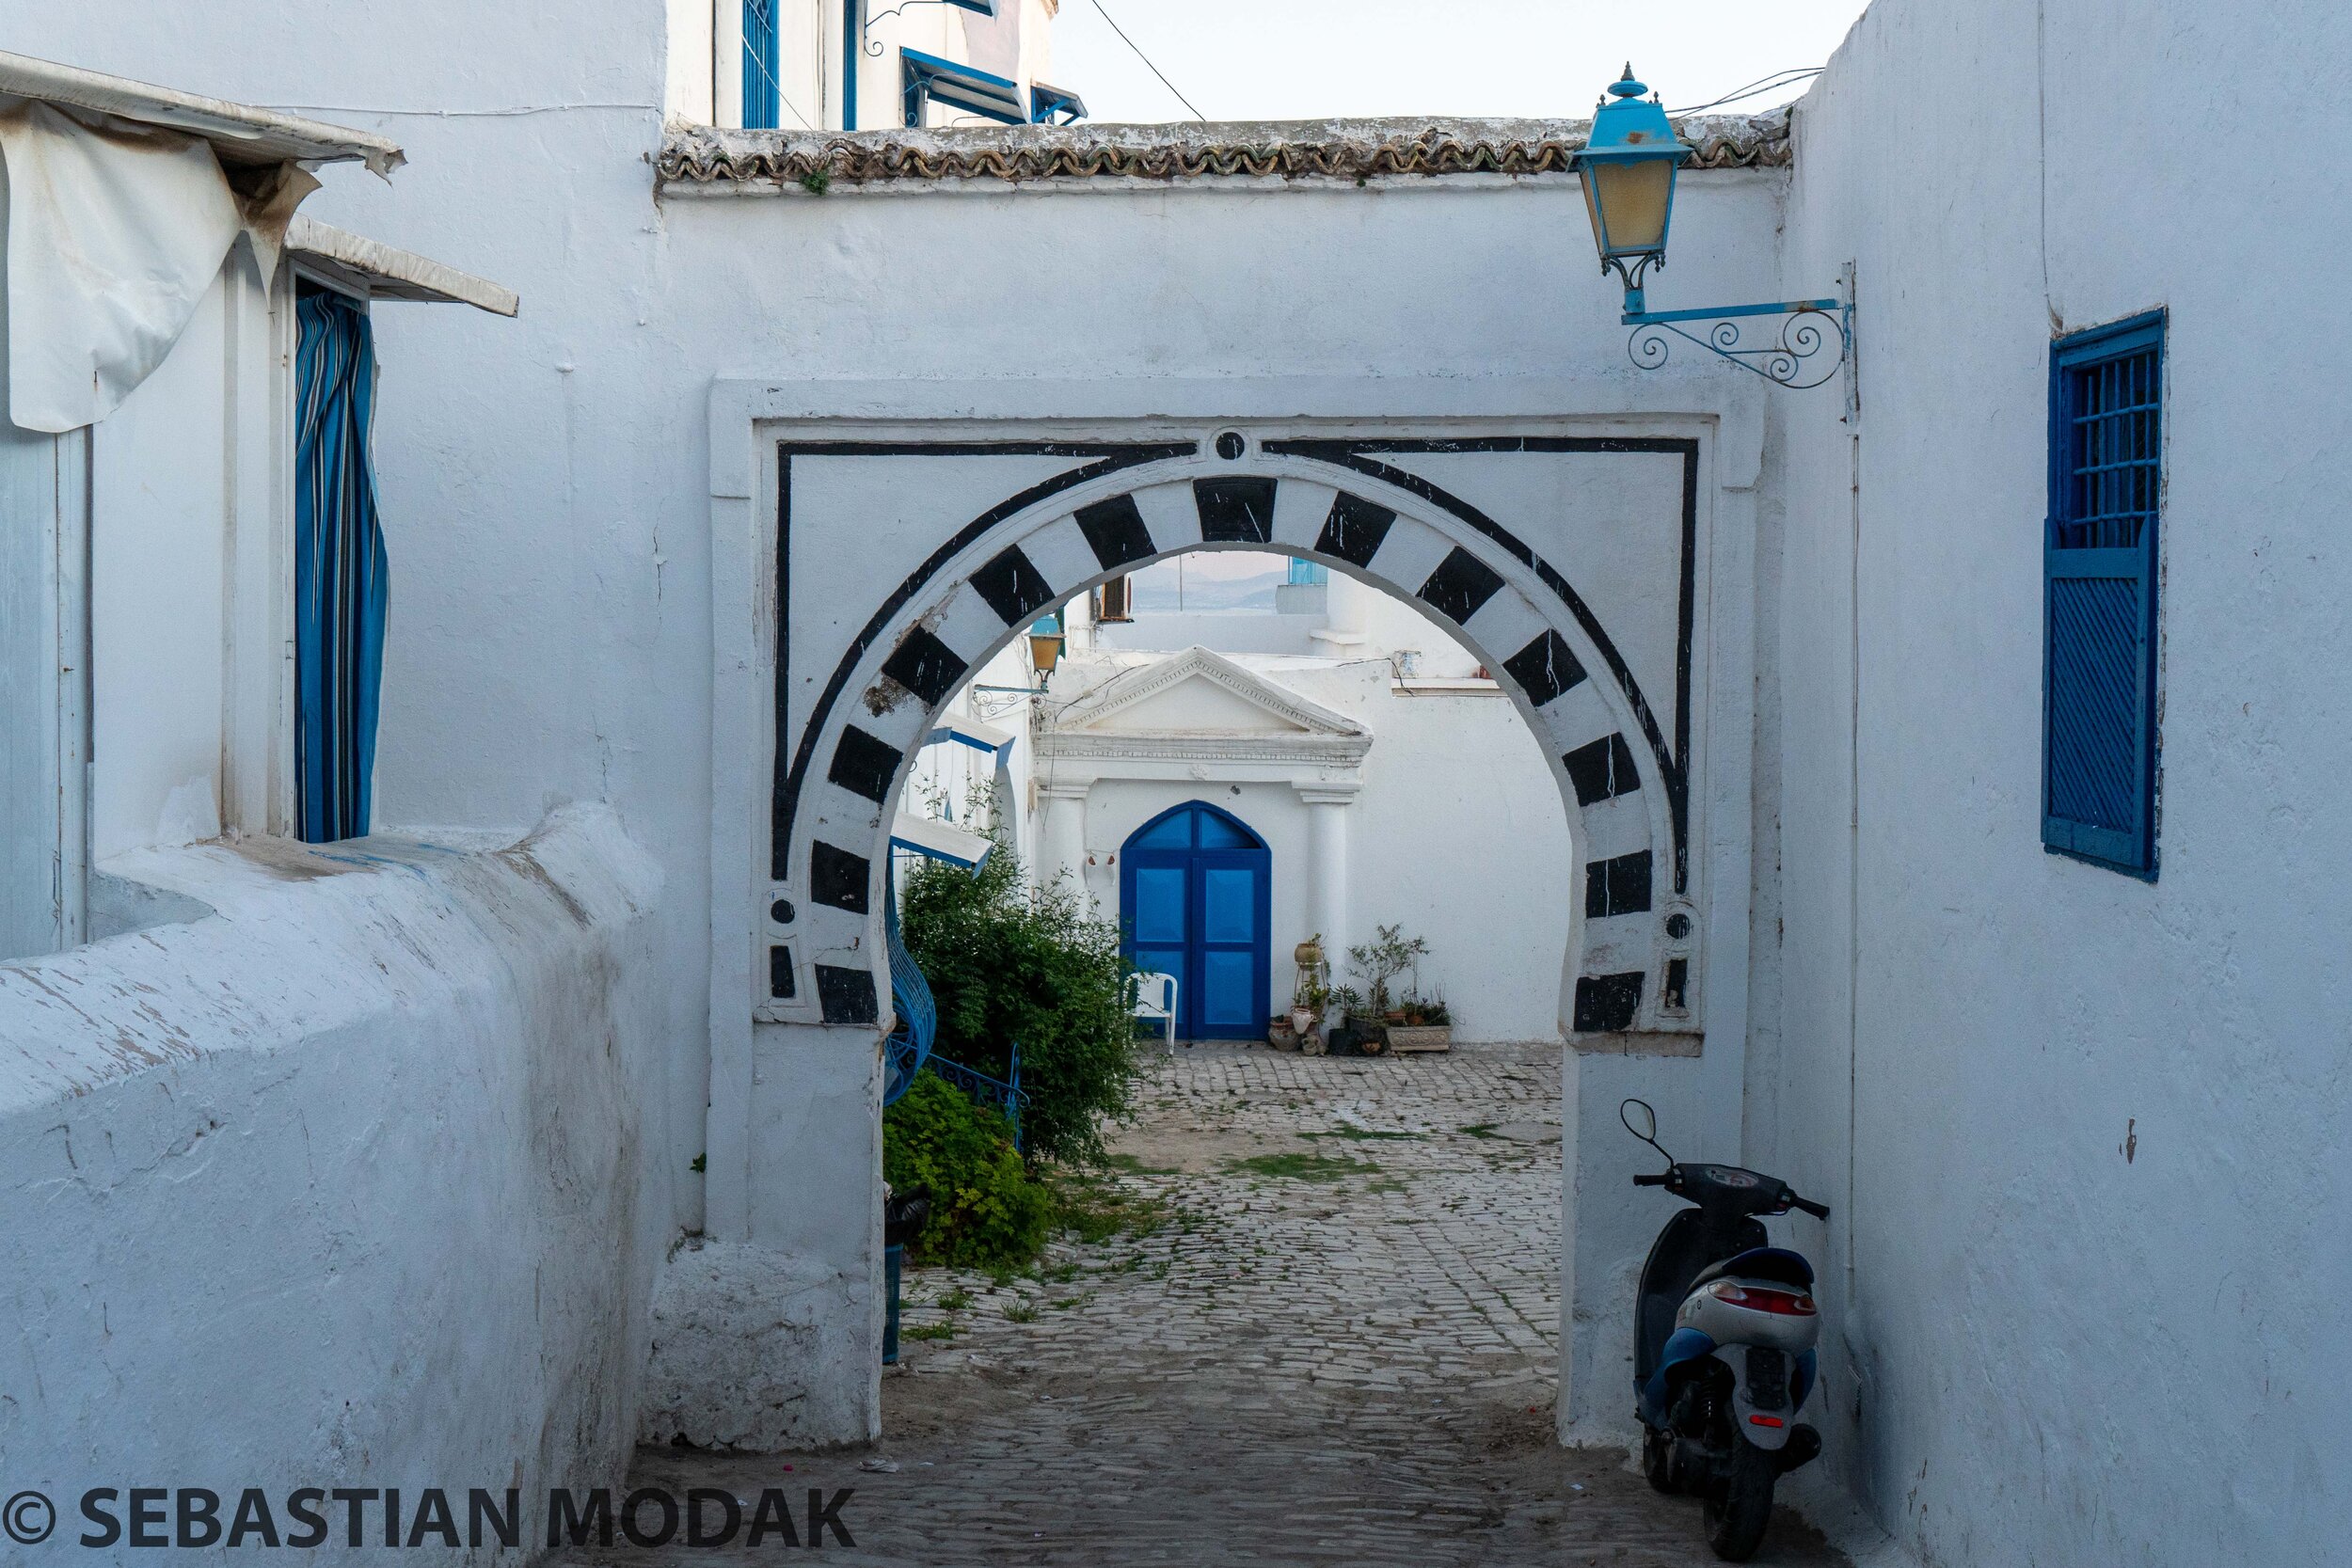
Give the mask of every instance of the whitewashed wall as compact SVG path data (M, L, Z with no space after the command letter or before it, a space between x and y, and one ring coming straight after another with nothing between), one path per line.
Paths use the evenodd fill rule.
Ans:
M1352 941L1369 942L1377 925L1397 924L1431 942L1422 983L1447 998L1462 1039L1557 1041L1561 1037L1562 969L1582 886L1561 793L1535 737L1511 702L1502 696L1394 695L1386 663L1347 667L1364 718L1378 736L1363 766L1364 791L1350 811ZM1424 621L1421 645L1435 653L1451 641ZM1327 702L1319 683L1300 680L1302 690Z
M293 630L291 379L281 358L293 342L291 274L272 292L240 243L164 362L91 436L89 522L92 716L91 857L99 865L127 851L211 838L228 827L259 833L287 827L292 797L291 666L282 650Z
M471 849L384 836L315 850L267 841L144 853L135 869L215 912L19 966L0 966L0 1247L13 1259L0 1362L0 1445L11 1482L58 1498L62 1541L85 1488L145 1483L285 1492L301 1485L522 1488L617 1483L628 1455L652 1275L673 1235L641 1110L662 1047L654 957L661 873L603 808L572 808L510 847Z
M1891 1531L1937 1563L2334 1561L2352 1513L2345 1407L2328 1360L2352 1282L2341 1215L2352 1196L2341 1079L2346 1058L2345 780L2352 770L2342 668L2352 333L2335 293L2352 218L2334 142L2275 131L2343 117L2352 20L2341 7L1879 0L1801 109L1783 290L1817 293L1849 259L1860 264L1860 473L1829 391L1789 401L1779 619L1776 811L1786 931L1776 1045L1756 1064L1772 1093L1751 1112L1752 1152L1840 1212L1797 1230L1830 1257L1824 1420L1834 1464ZM2169 310L2162 569L2162 872L2153 885L2042 852L2039 824L2046 377L2051 336L2160 307Z

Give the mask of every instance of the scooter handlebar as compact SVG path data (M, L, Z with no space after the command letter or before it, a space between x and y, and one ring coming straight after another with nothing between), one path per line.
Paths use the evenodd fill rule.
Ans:
M1822 1220L1827 1220L1832 1212L1829 1206L1792 1196L1791 1206Z
M1632 1183L1637 1186L1662 1186L1668 1183L1671 1172L1648 1175L1635 1175L1632 1179Z

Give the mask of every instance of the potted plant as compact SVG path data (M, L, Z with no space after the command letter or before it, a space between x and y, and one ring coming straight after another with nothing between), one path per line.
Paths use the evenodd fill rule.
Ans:
M1362 1011L1354 1018L1359 1033L1359 1050L1368 1042L1374 1054L1386 1045L1388 1029L1404 1022L1402 1011L1392 996L1391 985L1398 977L1415 970L1418 960L1430 953L1425 939L1403 936L1401 923L1375 927L1375 941L1348 948L1350 973L1364 981Z
M1360 995L1351 986L1322 987L1322 1027L1311 1036L1303 1037L1311 1040L1311 1053L1357 1054L1358 1026L1355 1021L1361 1005Z
M1388 1032L1390 1048L1397 1052L1445 1052L1451 1049L1451 1014L1442 997L1422 998L1417 992L1407 993L1401 1006L1403 1024L1391 1026Z
M1279 1050L1292 1050L1296 1048L1298 1041L1298 1033L1293 1022L1295 1013L1275 1015L1269 1022L1267 1037L1269 1045Z
M1302 1038L1319 1024L1329 1003L1329 987L1311 980L1296 988L1286 1020L1295 1037Z

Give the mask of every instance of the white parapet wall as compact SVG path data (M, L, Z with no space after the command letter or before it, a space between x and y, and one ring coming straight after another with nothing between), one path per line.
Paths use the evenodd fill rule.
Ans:
M674 1227L659 1183L668 1152L640 1123L661 1041L654 928L662 876L606 807L567 807L507 847L379 837L313 847L269 841L151 852L112 869L214 911L0 970L0 1255L9 1259L0 1345L0 1450L9 1489L37 1488L57 1501L59 1543L82 1529L77 1499L91 1487L262 1488L275 1499L300 1486L422 1488L522 1490L615 1483L628 1461L653 1280Z

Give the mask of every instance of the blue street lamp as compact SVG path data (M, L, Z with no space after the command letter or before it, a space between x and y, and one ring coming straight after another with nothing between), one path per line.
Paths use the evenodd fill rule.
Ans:
M1622 79L1610 87L1595 116L1586 147L1571 158L1571 166L1579 172L1603 271L1615 270L1625 282L1627 312L1644 310L1643 280L1647 271L1663 265L1677 172L1693 150L1677 137L1659 99L1632 76L1629 62Z
M1658 97L1633 76L1629 64L1596 111L1586 146L1569 160L1581 179L1602 271L1616 271L1625 286L1622 324L1636 328L1629 341L1629 356L1643 369L1659 369L1670 356L1666 334L1672 334L1780 385L1805 388L1825 383L1851 352L1851 301L1823 299L1655 312L1647 310L1644 284L1648 273L1664 267L1677 171L1694 150L1677 137ZM1786 316L1778 340L1759 347L1741 348L1740 318ZM1825 369L1814 363L1834 332L1839 350ZM1716 324L1700 336L1677 324L1703 321Z

